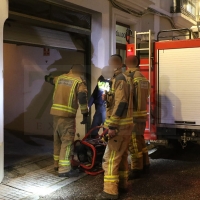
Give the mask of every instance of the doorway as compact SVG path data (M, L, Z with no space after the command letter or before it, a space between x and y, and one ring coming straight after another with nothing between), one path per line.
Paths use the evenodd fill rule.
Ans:
M4 27L4 126L5 130L4 137L5 145L5 150L4 154L5 158L5 162L4 167L9 166L22 161L36 155L41 156L53 153L53 119L50 113L54 88L54 86L45 82L43 77L51 73L54 77L69 72L73 64L80 64L85 65L86 60L84 39L85 41L85 35L76 34L34 26L25 23L15 22L7 20ZM76 130L82 137L85 133L85 126L80 125L82 118L80 111L78 111L76 120L77 126Z
M44 55L44 48L22 45L4 43L4 123L5 131L4 135L5 149L5 166L12 165L17 161L18 162L29 157L37 154L40 155L48 154L52 153L53 143L52 145L53 125L52 115L49 115L52 102L54 87L44 81L44 76L50 73L55 76L69 71L73 63L77 63L84 64L84 52L80 52L50 48L48 57ZM79 112L77 118L77 132L83 134L81 130L83 127L79 125L82 118L82 116Z

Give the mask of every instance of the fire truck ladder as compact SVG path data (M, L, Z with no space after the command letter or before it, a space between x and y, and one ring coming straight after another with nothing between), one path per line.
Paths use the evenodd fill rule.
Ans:
M137 32L135 31L134 39L135 41L134 40L135 46L135 55L137 55L137 52L140 51L148 51L148 64L140 64L140 67L145 66L149 67L148 68L149 77L148 77L150 85L151 88L151 73L152 61L151 57L152 53L151 54L152 44L152 31L150 30L147 32ZM150 92L148 107L148 113L149 119L148 123L148 128L145 129L150 132L151 132L151 114L150 116L151 108L151 94ZM141 39L147 41L148 43L148 48L139 48L137 44L137 41L138 37L141 37Z

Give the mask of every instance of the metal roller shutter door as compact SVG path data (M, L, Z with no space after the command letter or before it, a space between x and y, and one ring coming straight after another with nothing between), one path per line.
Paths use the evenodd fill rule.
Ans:
M48 47L66 49L80 51L84 51L83 45L82 45L75 40L73 38L71 34L70 33L54 30L44 28L40 27L17 23L11 22L6 22L4 28L4 42L14 43L21 44L37 46L41 46Z

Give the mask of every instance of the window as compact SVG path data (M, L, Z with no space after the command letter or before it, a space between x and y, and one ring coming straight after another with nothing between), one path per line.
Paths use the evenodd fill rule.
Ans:
M130 28L130 26L117 22L116 25L116 53L122 56L123 60L123 62L125 61L126 57L126 32L127 28Z
M196 14L196 8L195 3L194 5L192 1L189 1L187 4L187 8L186 6L187 11L191 13L191 14L195 16Z

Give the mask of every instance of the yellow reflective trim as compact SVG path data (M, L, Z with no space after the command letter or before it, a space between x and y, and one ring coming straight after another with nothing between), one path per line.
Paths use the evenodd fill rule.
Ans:
M110 92L113 93L114 93L115 89L114 88L110 88Z
M105 123L103 124L108 125L110 125L108 124L113 123L119 125L126 125L134 123L133 122L132 116L131 118L119 119L118 121L114 119L110 118L111 119L106 119Z
M115 178L119 178L119 175L105 175L104 178L111 179Z
M134 133L132 133L132 138L133 146L135 154L136 156L138 153L138 148L136 138L136 134ZM134 155L134 154L133 153L133 155Z
M60 160L59 163L68 164L71 162L68 160Z
M82 105L84 104L80 105L81 110L84 109L88 109L88 105L86 104Z
M68 75L63 75L59 78L63 77L67 79L76 81L80 83L82 82L82 81L76 78L67 76Z
M129 172L127 171L119 171L119 175L129 174Z
M116 152L114 150L114 154L112 160L112 161L111 165L112 163L111 168L111 176L113 172L113 170L114 158L115 158Z
M131 158L133 159L137 159L137 155L135 154L131 154Z
M70 166L71 165L70 161L66 160L59 160L59 165L64 166Z
M75 114L77 113L69 109L65 109L54 107L51 108L53 109L62 111L69 112Z
M109 163L108 167L109 169L108 174L111 175L112 175L113 169L113 161L115 157L115 151L111 151L111 155L109 159Z
M104 82L98 81L98 86L101 91L106 91L104 90L109 91L110 90L110 86L108 82Z
M75 114L76 114L76 109L74 109L70 107L57 104L53 104L52 109L59 110L72 113Z
M111 183L119 182L119 178L118 180L110 180L104 179L104 182L113 182Z
M148 80L144 77L137 77L133 79L134 82L143 81L147 81L148 83Z
M128 178L129 174L129 172L127 171L119 171L119 176L122 178Z
M74 108L63 105L59 104L53 104L53 106L65 109L65 108L70 109L74 111L76 111L76 109L74 109Z
M52 106L52 109L63 111L68 112L75 114L77 113L69 109L56 108Z
M108 173L110 176L111 172L111 163L113 152L112 150L111 153L108 163Z
M119 180L119 175L114 175L116 176L104 176L104 182L118 182Z
M59 160L59 156L55 155L53 155L55 161L58 161Z
M112 121L110 120L115 121L121 120L119 121L123 122L132 120L132 118L131 117L127 118L120 118L110 117L108 120Z
M73 85L71 89L70 96L69 95L68 107L72 107L72 104L74 93L75 88L78 83L77 81L74 81Z
M70 77L66 75L61 75L61 77L60 75L56 81L55 86L53 97L54 100L55 92L57 88L58 83L61 78L67 79L75 81L79 83L83 82L78 79Z
M143 111L134 111L133 113L133 117L147 116L147 110Z
M71 150L70 146L67 146L65 158L65 160L68 160L69 162L69 158L70 150Z

